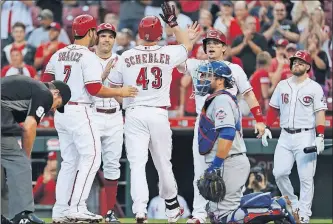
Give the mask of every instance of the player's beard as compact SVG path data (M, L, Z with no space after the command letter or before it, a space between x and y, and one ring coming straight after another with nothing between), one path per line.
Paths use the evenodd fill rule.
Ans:
M294 73L292 74L298 77L302 76L306 73L306 69L298 69L296 72L295 70L294 68L292 73Z

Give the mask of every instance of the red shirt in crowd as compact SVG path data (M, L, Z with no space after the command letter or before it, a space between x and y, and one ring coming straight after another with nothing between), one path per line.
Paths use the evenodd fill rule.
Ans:
M229 29L229 33L228 38L230 46L231 45L234 39L238 36L243 34L243 32L239 23L237 19L235 17L233 20L232 18ZM255 16L256 22L256 31L259 32L260 32L260 22L258 18L256 17Z
M20 75L31 76L29 77L34 78L36 75L36 71L34 67L25 64L22 69L19 69L12 66L13 65L8 65L4 67L3 68L1 71L1 77L3 77L8 76L22 74Z
M186 90L185 101L184 111L188 112L186 113L194 114L196 113L196 109L195 100L193 96L194 92L193 94L194 89L193 88L193 84L191 80L191 83L187 86Z
M263 108L264 104L263 106L264 100L262 94L261 85L265 84L269 85L270 83L269 75L268 71L267 71L263 69L259 69L255 71L250 78L250 83L253 88L253 91L261 107Z
M284 64L282 69L281 76L281 80L284 80L290 77L291 76L292 76L291 70L290 69L290 65L288 64ZM276 72L276 71L278 67L278 62L276 58L273 58L271 62L271 72Z
M54 205L56 200L55 198L55 194L56 184L55 180L51 179L48 183L44 184L43 181L43 174L38 177L37 182L33 189L33 193L35 201L37 204L46 205Z
M49 42L45 44L41 44L36 50L35 58L42 58L44 53L43 52L44 48L48 48L50 46L51 42ZM52 52L51 54L47 55L45 55L45 59L44 59L42 67L43 67L43 71L44 71L46 66L53 54ZM67 45L61 42L58 42L57 50L59 50L67 46Z
M180 5L181 4L183 12L189 13L198 11L199 10L200 10L201 1L179 1Z

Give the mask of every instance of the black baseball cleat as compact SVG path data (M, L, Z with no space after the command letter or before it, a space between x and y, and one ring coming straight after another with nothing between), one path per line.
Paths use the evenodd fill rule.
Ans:
M32 212L26 211L24 211L18 214L12 219L12 223L15 224L45 224L45 222L39 218Z
M1 216L1 224L14 224L12 222L2 215Z
M105 221L106 223L119 224L120 222L116 216L114 211L113 210L109 210L106 215L105 217Z

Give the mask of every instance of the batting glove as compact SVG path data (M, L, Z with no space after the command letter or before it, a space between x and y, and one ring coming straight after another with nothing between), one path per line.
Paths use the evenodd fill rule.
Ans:
M272 135L270 129L267 127L266 126L264 134L262 136L262 145L265 147L269 146L268 145L267 137L270 137L268 138L272 139Z
M319 134L319 136L318 134L315 140L315 145L317 149L317 153L318 155L322 152L324 151L324 136L323 134Z
M175 13L175 6L173 5L171 9L170 5L166 2L164 2L161 6L163 14L164 15L160 14L160 16L164 22L170 26L172 28L178 25L177 21L177 17Z

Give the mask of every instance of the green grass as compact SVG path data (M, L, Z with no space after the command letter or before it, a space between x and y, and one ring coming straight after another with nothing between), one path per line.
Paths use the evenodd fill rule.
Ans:
M326 224L332 224L333 222L333 220L331 219L313 219L309 222L311 223ZM120 219L121 223L135 223L135 222L134 218L122 218L124 219ZM157 220L149 219L148 222L151 223L167 223L167 220ZM52 222L51 218L46 218L43 220L47 223L52 223ZM177 222L180 223L186 223L186 219L181 219Z

